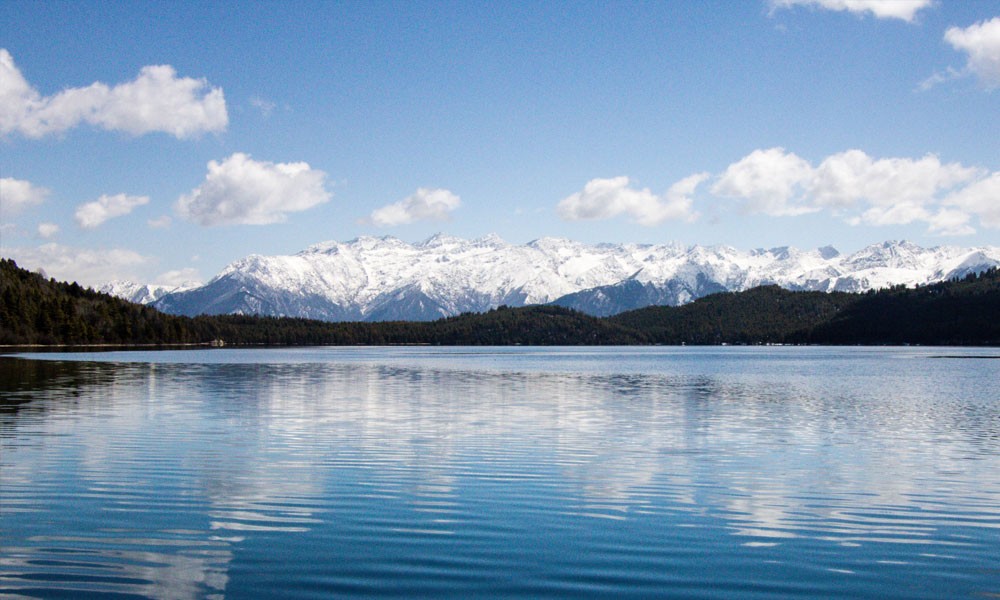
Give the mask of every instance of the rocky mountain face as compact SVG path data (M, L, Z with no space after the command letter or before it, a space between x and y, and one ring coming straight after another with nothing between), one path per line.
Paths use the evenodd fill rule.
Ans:
M415 245L390 237L363 237L347 242L324 242L291 256L249 256L233 263L202 287L157 295L151 290L142 300L168 313L189 315L234 313L305 317L326 320L429 320L466 312L480 312L502 305L515 306L552 303L603 316L654 304L679 305L714 292L744 290L764 284L776 284L791 290L846 291L860 292L901 284L910 286L943 280L1000 265L1000 248L920 247L907 242L884 242L845 257L830 247L804 251L789 247L743 251L724 246L613 244L590 245L564 239L544 238L522 245L509 244L495 235L473 240L438 235Z

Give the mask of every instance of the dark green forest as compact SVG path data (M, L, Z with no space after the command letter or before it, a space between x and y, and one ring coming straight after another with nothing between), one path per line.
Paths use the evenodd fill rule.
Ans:
M654 306L636 310L609 317L609 321L644 333L649 343L674 344L723 344L809 343L814 329L836 317L840 312L862 299L859 295L836 292L792 292L773 285L754 288L743 292L729 292L713 294L680 307Z
M207 344L220 339L228 345L359 345L418 344L447 345L517 345L743 344L1000 345L1000 270L995 268L959 279L911 289L900 286L861 294L787 291L777 286L763 286L746 291L712 294L681 307L653 306L601 319L557 306L502 307L483 313L468 313L431 322L327 322L304 319L236 315L188 317L169 315L70 283L59 282L19 268L12 260L1 259L0 264L0 345L154 345Z

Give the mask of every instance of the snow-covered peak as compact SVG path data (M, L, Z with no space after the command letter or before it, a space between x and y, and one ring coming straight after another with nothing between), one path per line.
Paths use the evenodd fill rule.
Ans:
M128 280L115 280L101 285L96 291L120 298L134 303L149 304L154 302L169 293L191 289L201 284L196 282L187 283L180 286L166 286L151 284L142 284Z
M817 251L821 258L826 260L830 260L840 256L841 253L835 248L829 245L819 248Z
M508 246L507 242L497 234L491 233L480 238L473 240L472 244L478 247L488 247L499 248Z
M250 255L231 264L210 283L190 294L170 294L156 305L168 311L196 314L204 311L229 312L240 311L337 319L425 318L468 311L481 311L503 304L513 306L552 302L561 298L628 282L636 296L615 306L622 310L652 303L679 304L715 291L742 290L762 284L777 284L791 289L861 291L898 284L922 284L1000 264L1000 248L990 247L966 249L942 247L925 249L908 242L877 243L847 257L829 247L810 250L785 247L744 251L728 246L685 246L677 244L590 244L554 237L541 238L522 245L509 244L494 234L474 240L439 234L413 245L393 237L360 237L347 242L325 241L292 256ZM590 304L573 304L582 310L592 310ZM602 292L593 297L611 297Z

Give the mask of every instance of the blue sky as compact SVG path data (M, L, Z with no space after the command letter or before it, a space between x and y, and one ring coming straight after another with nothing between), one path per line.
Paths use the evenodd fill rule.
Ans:
M725 2L457 2L91 3L5 0L0 9L0 216L0 254L59 278L95 285L114 277L166 283L209 279L229 262L252 253L294 253L313 243L377 234L416 242L438 232L470 238L496 233L513 244L551 235L589 242L723 244L746 248L834 246L846 252L889 239L907 239L923 245L1000 245L1000 1L949 0L752 0Z

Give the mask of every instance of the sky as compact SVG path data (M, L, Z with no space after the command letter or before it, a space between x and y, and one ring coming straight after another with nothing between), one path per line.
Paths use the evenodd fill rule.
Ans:
M516 245L549 235L586 242L727 245L742 249L833 246L846 253L887 240L908 240L926 247L1000 245L1000 0L750 0L625 2L423 2L72 2L4 0L0 13L0 255L53 277L95 286L115 278L169 285L208 280L231 262L250 254L293 254L322 241L389 235L413 243L439 233L472 239L494 233Z

